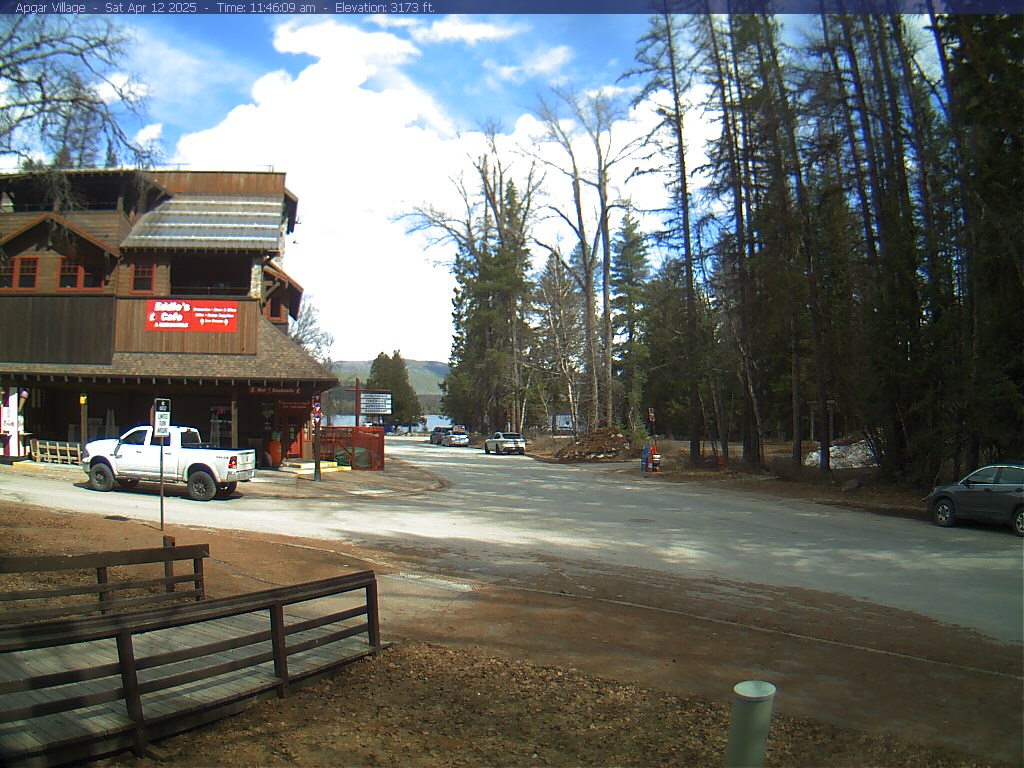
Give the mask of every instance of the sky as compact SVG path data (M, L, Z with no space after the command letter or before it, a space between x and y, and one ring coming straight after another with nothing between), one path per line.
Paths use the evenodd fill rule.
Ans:
M136 138L161 147L167 166L195 170L273 170L286 173L286 186L298 197L299 224L287 239L283 267L305 289L305 299L317 307L320 327L334 335L333 360L366 360L398 351L408 360L448 360L452 344L451 301L455 284L447 265L455 254L451 244L434 243L424 231L412 231L408 214L427 205L457 214L461 205L454 182L484 150L482 124L499 125L499 143L515 177L524 178L530 162L525 149L564 166L564 153L537 141L539 125L532 110L556 88L584 91L638 87L639 81L619 82L649 21L643 15L389 17L385 16L119 16L114 20L134 34L128 73L146 86L148 110ZM615 193L650 209L664 204L663 183L651 176L625 182L631 165L624 161L613 183ZM620 147L649 130L654 121L650 105L640 105L612 128L614 142ZM544 241L571 247L573 234L549 215L538 227ZM564 178L549 169L547 205L564 205L570 197Z

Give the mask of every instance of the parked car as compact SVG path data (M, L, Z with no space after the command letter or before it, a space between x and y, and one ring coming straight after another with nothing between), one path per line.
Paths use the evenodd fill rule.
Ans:
M960 519L970 519L1010 525L1016 535L1024 537L1024 464L1013 462L986 466L974 471L958 482L936 486L928 496L929 510L935 524L944 527L952 527Z
M104 439L88 442L81 456L81 468L89 477L90 487L98 491L110 491L115 484L132 489L142 481L163 481L167 483L185 483L190 498L206 502L215 496L226 497L235 492L238 482L250 480L255 474L256 460L255 451L251 449L238 450L207 447L201 440L198 430L190 427L171 426L169 435L163 443L154 440L154 429L148 425L132 429L117 439Z
M495 454L514 453L521 455L525 455L526 441L519 433L505 432L496 432L492 437L485 440L484 448L486 454L495 453Z
M430 435L430 443L432 444L441 445L443 437L447 434L452 431L453 428L449 426L438 426L433 429Z

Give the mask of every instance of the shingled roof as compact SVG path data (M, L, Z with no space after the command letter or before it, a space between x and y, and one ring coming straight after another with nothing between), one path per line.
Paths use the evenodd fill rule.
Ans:
M327 389L338 384L337 378L298 344L275 327L266 319L260 316L257 334L257 354L210 354L115 352L110 364L67 364L3 363L1 373L6 376L68 380L105 380L121 382L138 381L223 384L272 385L312 384L318 389Z

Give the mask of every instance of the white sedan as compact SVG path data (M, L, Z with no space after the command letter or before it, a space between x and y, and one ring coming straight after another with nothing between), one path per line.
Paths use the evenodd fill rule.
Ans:
M464 431L453 431L441 437L441 445L449 447L468 447L470 444L469 434Z

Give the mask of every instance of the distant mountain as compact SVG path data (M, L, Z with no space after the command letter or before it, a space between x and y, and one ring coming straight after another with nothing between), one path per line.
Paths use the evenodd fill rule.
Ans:
M437 396L441 394L440 383L449 372L449 366L446 362L432 361L419 361L405 359L410 383L417 395L424 396ZM362 383L368 378L373 361L336 361L331 364L332 371L339 377L343 386L354 386L354 381L358 377Z

